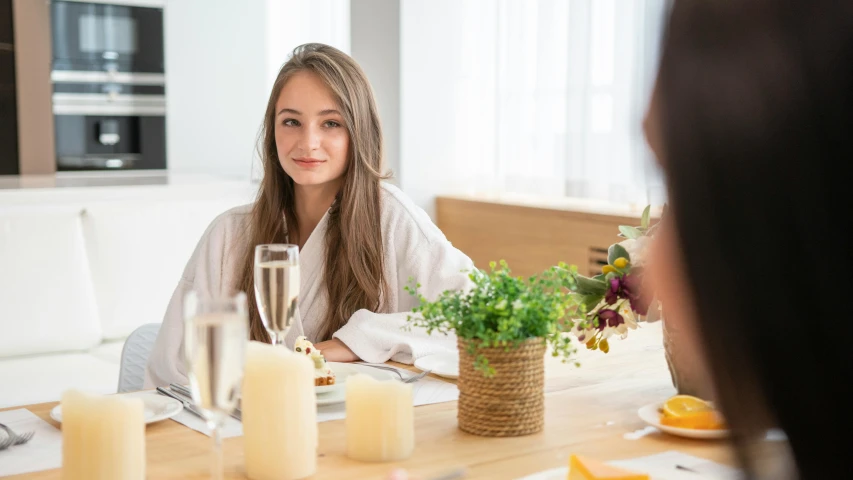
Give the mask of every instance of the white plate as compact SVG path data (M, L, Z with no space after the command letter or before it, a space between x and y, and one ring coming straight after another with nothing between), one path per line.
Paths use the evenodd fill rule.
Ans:
M150 392L134 392L132 393L119 394L116 396L124 396L128 397L141 398L144 404L144 417L146 425L170 418L178 413L183 409L183 405L179 401L165 396ZM50 417L61 424L62 421L61 405L56 405L50 412Z
M400 378L392 372L377 368L357 364L330 362L328 364L336 374L336 384L328 386L321 386L315 387L317 394L317 404L320 406L341 403L345 402L345 387L346 379L353 375L361 373L366 374L380 380L394 380Z
M433 374L446 378L455 379L459 377L459 358L457 353L439 353L418 358L414 363L414 366L422 371L428 370Z
M569 471L568 467L562 467L536 473L517 479L518 480L564 480L567 478ZM656 476L649 477L653 480L661 478ZM695 475L700 478L707 478L700 475Z
M565 480L568 475L568 467L563 467L535 473L518 479L519 480Z
M337 404L344 403L346 396L346 392L344 388L343 388L326 393L322 394L318 394L316 397L318 406L332 405Z
M663 406L662 402L646 405L638 410L638 414L640 418L650 425L664 432L674 435L696 439L720 439L728 437L730 431L726 430L711 430L693 429L674 427L660 424L660 410Z

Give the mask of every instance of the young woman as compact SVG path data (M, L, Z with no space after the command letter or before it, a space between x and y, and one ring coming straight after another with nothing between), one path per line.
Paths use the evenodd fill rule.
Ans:
M257 244L288 243L299 245L301 277L299 308L304 334L321 349L328 361L412 362L415 358L440 351L455 349L455 337L429 336L423 330L402 331L416 299L404 290L411 278L421 284L422 293L430 299L445 290L466 288L469 280L465 271L473 266L469 258L451 245L427 215L397 188L381 182L383 154L381 129L375 100L366 76L353 59L335 48L318 43L299 46L280 71L272 89L264 117L261 153L265 173L255 203L227 211L213 221L193 253L170 303L146 369L146 386L186 383L186 369L181 356L183 335L183 296L192 289L204 295L225 295L239 290L248 293L251 339L270 341L259 316L253 288L253 253ZM285 341L291 346L301 328L294 325Z
M686 340L701 354L710 369L718 403L732 429L734 446L750 478L853 479L853 464L844 452L853 415L847 404L853 384L853 361L845 344L853 337L853 324L847 316L846 296L853 288L848 266L853 264L850 242L841 231L853 212L847 184L853 148L853 2L773 0L699 1L674 1L651 112L647 119L647 135L667 176L670 212L656 239L651 261L655 290L667 310L667 321L677 321L694 331ZM787 468L783 456L754 455L766 430L774 426L784 430L795 467ZM769 459L776 471L764 471L761 459Z

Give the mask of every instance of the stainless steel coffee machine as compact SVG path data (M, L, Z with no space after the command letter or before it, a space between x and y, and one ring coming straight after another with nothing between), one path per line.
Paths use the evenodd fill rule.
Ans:
M166 169L164 36L163 8L151 0L143 2L118 0L107 4L97 0L86 1L53 0L51 4L51 20L53 59L51 77L57 160L57 170Z

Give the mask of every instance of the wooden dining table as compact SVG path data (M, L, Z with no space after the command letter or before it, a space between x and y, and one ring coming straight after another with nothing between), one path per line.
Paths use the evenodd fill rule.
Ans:
M405 468L413 479L429 480L463 468L467 479L512 479L566 465L571 454L579 454L606 461L631 458L674 450L726 464L734 461L726 441L688 439L657 432L631 436L647 426L637 415L638 408L653 402L663 401L675 393L664 356L660 323L652 323L630 332L628 339L612 341L609 354L582 349L574 358L581 366L563 363L549 355L546 359L546 415L544 431L528 436L509 438L488 438L468 434L458 429L456 401L415 407L416 449L408 460L391 463L364 463L346 458L345 420L319 423L318 469L313 479L385 479L395 468ZM209 477L212 439L171 420L166 420L146 426L147 479L200 479ZM245 478L243 437L224 439L226 478ZM53 426L60 427L48 414L57 402L23 406ZM55 469L7 478L55 479L61 477L61 470Z

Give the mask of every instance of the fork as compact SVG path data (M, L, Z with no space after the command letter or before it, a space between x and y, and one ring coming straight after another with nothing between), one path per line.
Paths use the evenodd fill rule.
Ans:
M431 372L431 370L425 370L415 375L410 376L402 381L404 382L402 383L413 383L418 381L423 378Z
M16 434L13 430L4 424L0 423L0 429L5 430L8 436L7 440L1 443L6 443L10 441L12 442L5 447L0 449L1 450L10 446L15 445L19 445L24 444L31 440L36 432L27 432L21 435Z
M398 375L403 383L413 383L421 379L431 372L431 370L426 370L412 376L404 377L400 371L396 368L380 364L360 363L359 365L369 366L370 367L379 369L389 371Z
M4 450L14 445L15 441L11 436L7 436L4 440L0 440L0 451Z

